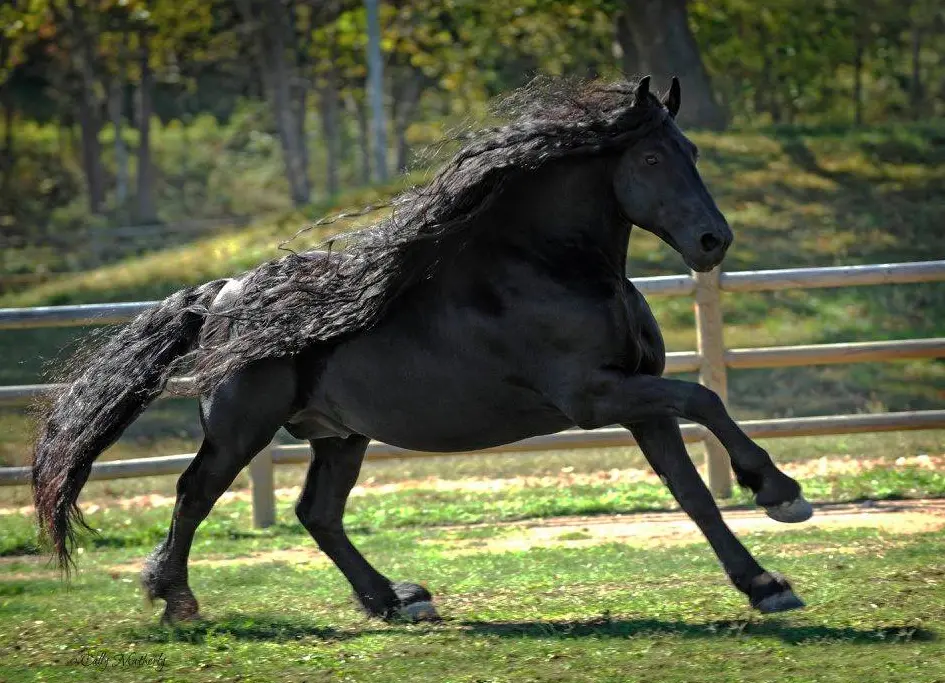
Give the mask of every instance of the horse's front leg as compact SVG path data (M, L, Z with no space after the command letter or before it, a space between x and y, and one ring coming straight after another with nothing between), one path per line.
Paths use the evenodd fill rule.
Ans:
M766 451L750 439L733 420L716 393L696 383L645 375L629 376L614 370L598 372L567 393L565 400L558 403L563 410L580 428L591 429L613 424L625 424L663 417L681 417L704 425L717 437L729 453L739 484L752 490L757 504L765 508L767 514L775 520L788 523L802 522L812 517L813 509L803 497L798 483L777 468Z
M627 425L654 470L659 474L683 509L698 526L712 547L733 584L748 597L752 606L765 614L803 607L803 603L793 592L789 583L782 577L764 570L726 525L712 497L687 454L677 421L670 416Z

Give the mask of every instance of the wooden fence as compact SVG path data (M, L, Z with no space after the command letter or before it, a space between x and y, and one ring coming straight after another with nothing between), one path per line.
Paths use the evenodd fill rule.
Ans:
M867 285L945 281L945 260L928 262L720 273L716 270L709 273L633 279L634 284L648 297L695 295L697 351L668 353L667 373L698 372L701 382L727 399L727 368L758 368L945 357L945 338L755 348L727 349L724 343L721 295L725 292L751 292ZM741 421L742 428L754 438L819 435L945 428L945 410L920 411ZM106 324L126 321L158 302L129 303L0 309L0 330L7 329ZM273 466L309 462L308 444L272 445L253 460L249 467L253 491L254 524L263 528L274 522ZM592 431L572 430L529 439L486 450L504 453L632 445L631 435L622 428L606 428ZM187 454L95 463L90 478L94 480L182 473L194 456ZM702 426L687 424L682 429L686 441L706 441L706 476L714 495L725 498L731 494L731 478L727 455L721 445ZM0 386L0 406L22 406L53 387L48 385ZM372 441L368 451L368 459L445 455L413 452ZM29 467L0 468L0 486L29 483Z

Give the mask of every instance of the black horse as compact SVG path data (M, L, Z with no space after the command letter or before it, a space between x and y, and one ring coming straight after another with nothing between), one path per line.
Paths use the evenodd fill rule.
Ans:
M356 481L370 437L412 450L447 452L485 448L576 426L587 430L618 423L630 430L653 468L704 533L734 585L763 613L803 606L784 578L764 570L728 529L685 449L676 418L704 424L726 446L738 481L775 520L798 523L813 514L801 491L733 421L717 395L698 384L663 378L665 346L647 303L624 274L632 225L660 235L695 270L706 271L720 264L734 236L696 171L697 149L674 124L681 92L676 79L662 101L649 92L649 77L630 83L532 87L512 99L514 123L475 134L427 186L396 199L391 218L350 238L346 249L290 254L241 276L179 291L136 319L89 356L50 409L37 443L33 468L34 497L41 529L53 541L63 567L68 569L77 523L84 523L76 502L94 461L163 389L171 373L190 372L206 438L181 479L169 534L148 558L142 580L150 596L166 600L166 620L194 618L199 606L188 585L187 559L196 529L236 476L282 427L311 443L312 460L296 513L317 544L343 572L367 613L384 618L434 616L430 593L416 584L392 582L369 564L347 538L341 522L347 498Z

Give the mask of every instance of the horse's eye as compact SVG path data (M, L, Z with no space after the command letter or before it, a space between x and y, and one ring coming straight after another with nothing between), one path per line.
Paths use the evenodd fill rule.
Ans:
M653 166L659 163L659 159L657 155L653 154L645 155L645 162L649 165Z

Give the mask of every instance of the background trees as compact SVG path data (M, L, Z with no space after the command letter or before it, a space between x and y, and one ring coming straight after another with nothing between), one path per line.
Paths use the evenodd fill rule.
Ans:
M414 146L438 139L447 127L485 113L485 102L541 73L595 78L652 73L659 85L678 74L684 82L683 124L708 128L808 123L859 125L937 117L945 114L945 8L936 0L770 0L476 0L380 0L378 17L383 68L382 105L387 143L379 150L369 124L367 11L362 0L7 0L0 7L0 225L6 234L75 229L88 224L142 222L263 211L285 199L299 207L410 166ZM270 188L272 168L279 168L280 200L253 192L253 181Z

